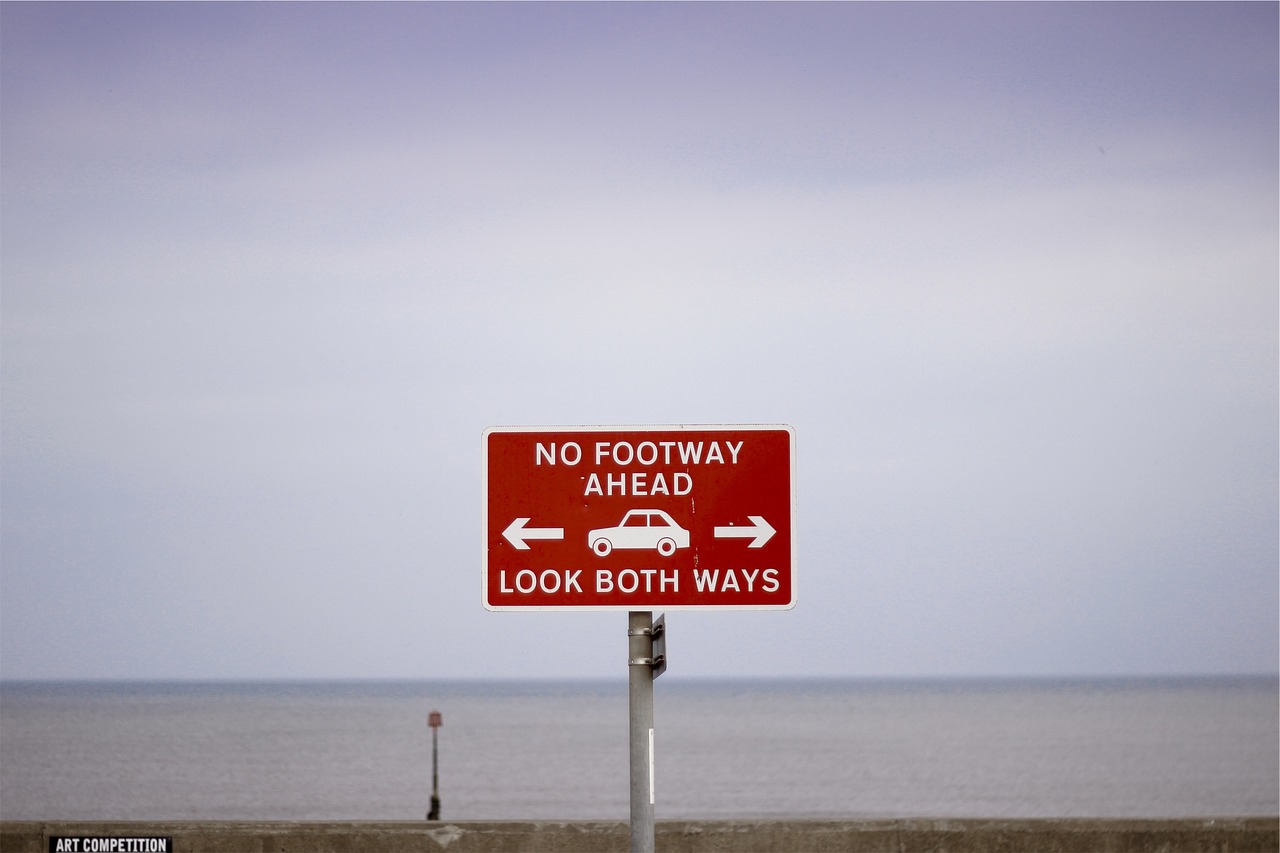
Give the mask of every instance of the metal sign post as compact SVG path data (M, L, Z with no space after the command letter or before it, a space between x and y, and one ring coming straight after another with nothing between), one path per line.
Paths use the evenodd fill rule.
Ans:
M665 670L665 616L653 623L651 611L633 611L628 613L629 721L630 769L630 848L633 853L654 853L654 747L653 680ZM662 637L662 655L655 654L655 639Z

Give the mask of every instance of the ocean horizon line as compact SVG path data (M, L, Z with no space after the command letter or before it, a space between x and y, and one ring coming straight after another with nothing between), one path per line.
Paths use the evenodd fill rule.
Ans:
M1280 673L1237 672L1229 673L1044 674L884 675L804 675L712 676L668 674L663 685L777 685L781 686L830 685L988 685L1011 684L1027 685L1198 683L1275 682L1280 688ZM0 687L38 685L126 686L130 685L215 686L246 685L279 686L444 685L607 685L627 687L627 676L493 676L117 676L98 677L0 677Z

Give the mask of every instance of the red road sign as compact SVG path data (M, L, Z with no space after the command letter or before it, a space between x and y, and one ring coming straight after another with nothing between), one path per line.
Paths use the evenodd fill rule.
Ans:
M788 609L794 606L794 432L789 426L658 426L628 427L491 428L484 433L485 531L483 597L487 609Z

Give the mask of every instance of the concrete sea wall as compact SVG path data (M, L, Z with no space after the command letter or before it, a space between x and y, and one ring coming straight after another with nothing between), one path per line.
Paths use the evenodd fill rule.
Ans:
M1280 850L1280 818L1161 819L1053 819L1007 820L956 819L657 821L656 846L658 853L979 853L1063 853L1081 851L1164 853L1273 853ZM351 853L355 851L479 853L526 851L533 853L604 853L629 850L629 833L626 823L597 821L483 822L226 822L64 822L0 821L0 853L47 853L51 838L94 839L170 838L176 853ZM116 850L146 850L146 843L115 846ZM85 846L108 851L111 846L81 842Z

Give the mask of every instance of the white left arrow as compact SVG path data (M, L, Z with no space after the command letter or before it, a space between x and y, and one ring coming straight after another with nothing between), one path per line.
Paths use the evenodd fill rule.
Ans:
M512 546L518 550L529 550L530 546L526 544L527 540L561 540L565 537L563 528L536 528L523 526L531 520L529 517L517 518L504 530L503 535Z
M715 538L750 538L754 540L747 547L752 548L760 548L770 540L776 531L763 517L749 514L748 518L752 522L752 526L740 527L733 526L723 527L715 527L713 531Z

